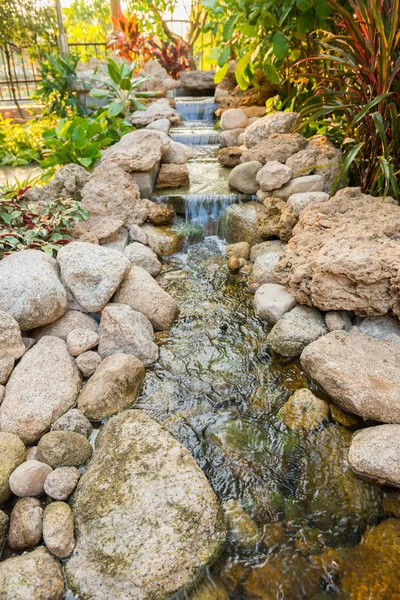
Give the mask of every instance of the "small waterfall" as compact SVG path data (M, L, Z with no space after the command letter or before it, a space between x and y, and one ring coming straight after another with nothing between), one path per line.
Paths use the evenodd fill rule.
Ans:
M184 198L185 217L185 221L200 226L206 236L214 235L218 235L219 221L221 216L229 205L240 202L241 196L237 194L230 194L220 195L210 194L208 195L189 195Z
M215 112L217 105L212 98L204 98L200 99L194 98L180 98L176 100L176 109L181 115L185 121L206 121L211 122L215 120Z
M217 145L219 142L219 133L212 128L200 128L196 129L182 128L173 128L170 135L172 140L178 142L188 145Z

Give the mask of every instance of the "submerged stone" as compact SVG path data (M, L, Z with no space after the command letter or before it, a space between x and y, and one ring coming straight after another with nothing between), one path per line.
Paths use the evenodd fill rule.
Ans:
M329 408L327 403L314 395L310 390L304 388L296 391L281 408L278 414L287 427L296 431L310 431L318 428L329 416Z

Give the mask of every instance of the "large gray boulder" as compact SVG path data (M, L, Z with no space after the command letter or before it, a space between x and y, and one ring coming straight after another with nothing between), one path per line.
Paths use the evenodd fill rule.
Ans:
M400 346L384 341L379 341L367 335L359 334L352 334L342 331L334 331L316 341L305 349L301 357L301 363L304 370L312 379L322 387L341 408L365 418L378 421L400 423L400 389L398 384L400 364Z
M78 597L96 600L153 600L166 600L185 586L192 584L201 576L202 570L213 562L223 545L225 533L218 501L206 478L189 452L169 433L143 412L130 410L113 417L103 426L97 439L95 453L74 494L71 502L75 520L77 544L72 556L66 563L66 573L69 586Z
M64 594L65 588L61 565L58 560L49 553L43 546L33 551L25 554L8 559L0 563L0 600L62 600Z
M400 487L400 425L393 424L367 428L356 432L352 439L348 458L350 466L357 474L377 480L380 484Z
M273 328L267 337L267 342L270 348L275 352L283 356L293 358L300 355L304 348L312 342L323 336L328 332L323 314L315 308L297 305L290 312L286 312L279 320Z
M140 267L134 266L130 270L127 276L123 281L116 294L114 299L116 303L129 305L134 310L142 313L147 317L155 329L160 330L170 329L179 314L179 308L177 303L172 296L162 289L151 276L148 272Z
M148 318L140 312L133 310L130 306L122 304L113 303L106 306L102 312L100 332L100 341L98 351L102 358L115 354L125 353L135 356L147 367L158 359L158 347L154 342L154 333L152 325Z
M131 265L127 257L119 251L83 242L73 242L60 250L57 259L59 263L63 280L79 304L90 313L102 310L116 290L124 277L128 272Z
M42 251L28 249L10 255L0 260L0 310L7 312L18 322L21 330L27 330L54 322L66 311L68 304L67 293L59 279L57 261Z
M263 211L263 206L257 202L250 201L243 204L232 204L226 209L221 220L221 233L228 243L236 243L246 241L252 246L261 243L262 239L256 229L256 223L257 215Z
M231 171L228 178L228 183L230 187L243 193L249 195L255 194L260 187L256 178L258 173L263 166L261 162L255 161L250 161L236 166Z
M65 342L57 337L45 336L34 347L25 354L14 370L6 386L5 397L0 407L0 430L17 434L26 444L32 444L51 428L52 423L73 406L81 386L81 377L73 359L69 353Z

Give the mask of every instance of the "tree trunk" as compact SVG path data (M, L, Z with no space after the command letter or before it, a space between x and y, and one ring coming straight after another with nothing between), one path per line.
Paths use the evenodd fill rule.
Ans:
M15 104L18 110L20 117L22 118L24 117L23 112L17 99L16 91L14 85L11 66L10 53L7 45L5 45L4 50L6 58L7 68L7 72L10 85L11 93Z

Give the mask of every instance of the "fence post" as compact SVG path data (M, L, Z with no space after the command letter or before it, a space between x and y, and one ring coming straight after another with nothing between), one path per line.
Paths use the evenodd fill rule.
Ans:
M66 34L65 29L63 24L62 11L61 7L60 0L56 0L57 26L58 24L58 41L60 52L61 58L65 59L68 53L68 43Z

